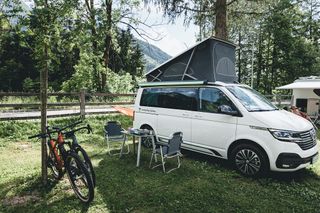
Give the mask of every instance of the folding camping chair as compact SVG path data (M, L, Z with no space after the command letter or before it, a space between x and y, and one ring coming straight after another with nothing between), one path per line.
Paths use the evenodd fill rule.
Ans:
M167 159L176 157L177 159L177 167L171 169L166 173L168 173L178 168L180 168L181 163L180 162L180 157L182 156L181 151L181 143L183 143L182 138L183 135L182 132L176 132L171 135L171 136L168 141L168 144L164 144L156 143L158 144L153 144L153 150L150 161L149 167L151 168L153 158L155 158L155 162L157 162L157 155L161 155L161 164L158 164L152 167L153 168L157 167L162 165L163 169L163 172L166 172L165 164L165 160ZM156 140L159 141L159 139Z
M125 134L124 134L121 132L125 130L121 127L121 124L115 121L108 121L104 128L105 138L105 139L107 143L108 151L109 155L120 155L121 158L122 154L128 154L130 152L129 145L125 143L127 139ZM110 143L112 143L113 142L122 142L122 145L120 151L117 152L117 151L112 152L111 148L110 147ZM123 150L126 145L127 147L127 151L124 153Z

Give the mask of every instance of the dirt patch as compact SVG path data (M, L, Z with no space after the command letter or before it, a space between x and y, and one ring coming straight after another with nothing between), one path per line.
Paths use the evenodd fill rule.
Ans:
M40 199L40 194L37 192L33 192L33 193L26 195L17 196L6 198L4 199L3 204L6 206L22 206L27 204L31 202L39 201Z
M15 148L18 150L27 150L32 148L32 143L26 142L19 142L15 144Z

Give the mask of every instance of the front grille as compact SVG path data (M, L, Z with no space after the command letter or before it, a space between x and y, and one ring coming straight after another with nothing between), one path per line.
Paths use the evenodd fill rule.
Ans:
M296 142L302 150L307 150L315 146L316 146L316 139L314 130L312 130L308 131L299 133L301 140L302 141Z

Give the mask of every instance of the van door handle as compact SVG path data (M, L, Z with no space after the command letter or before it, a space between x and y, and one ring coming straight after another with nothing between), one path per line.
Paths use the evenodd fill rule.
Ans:
M182 116L187 117L189 117L189 114L187 114L183 113Z
M202 118L202 116L198 115L193 116L196 118Z

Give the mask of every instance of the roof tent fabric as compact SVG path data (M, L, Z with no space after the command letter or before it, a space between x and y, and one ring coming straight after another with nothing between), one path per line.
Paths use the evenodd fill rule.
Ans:
M146 74L147 80L148 82L159 81L172 81L195 80L205 80L211 82L219 81L224 82L236 82L237 78L235 71L235 46L231 43L214 38L211 37L197 44L191 48L177 56L169 60Z

